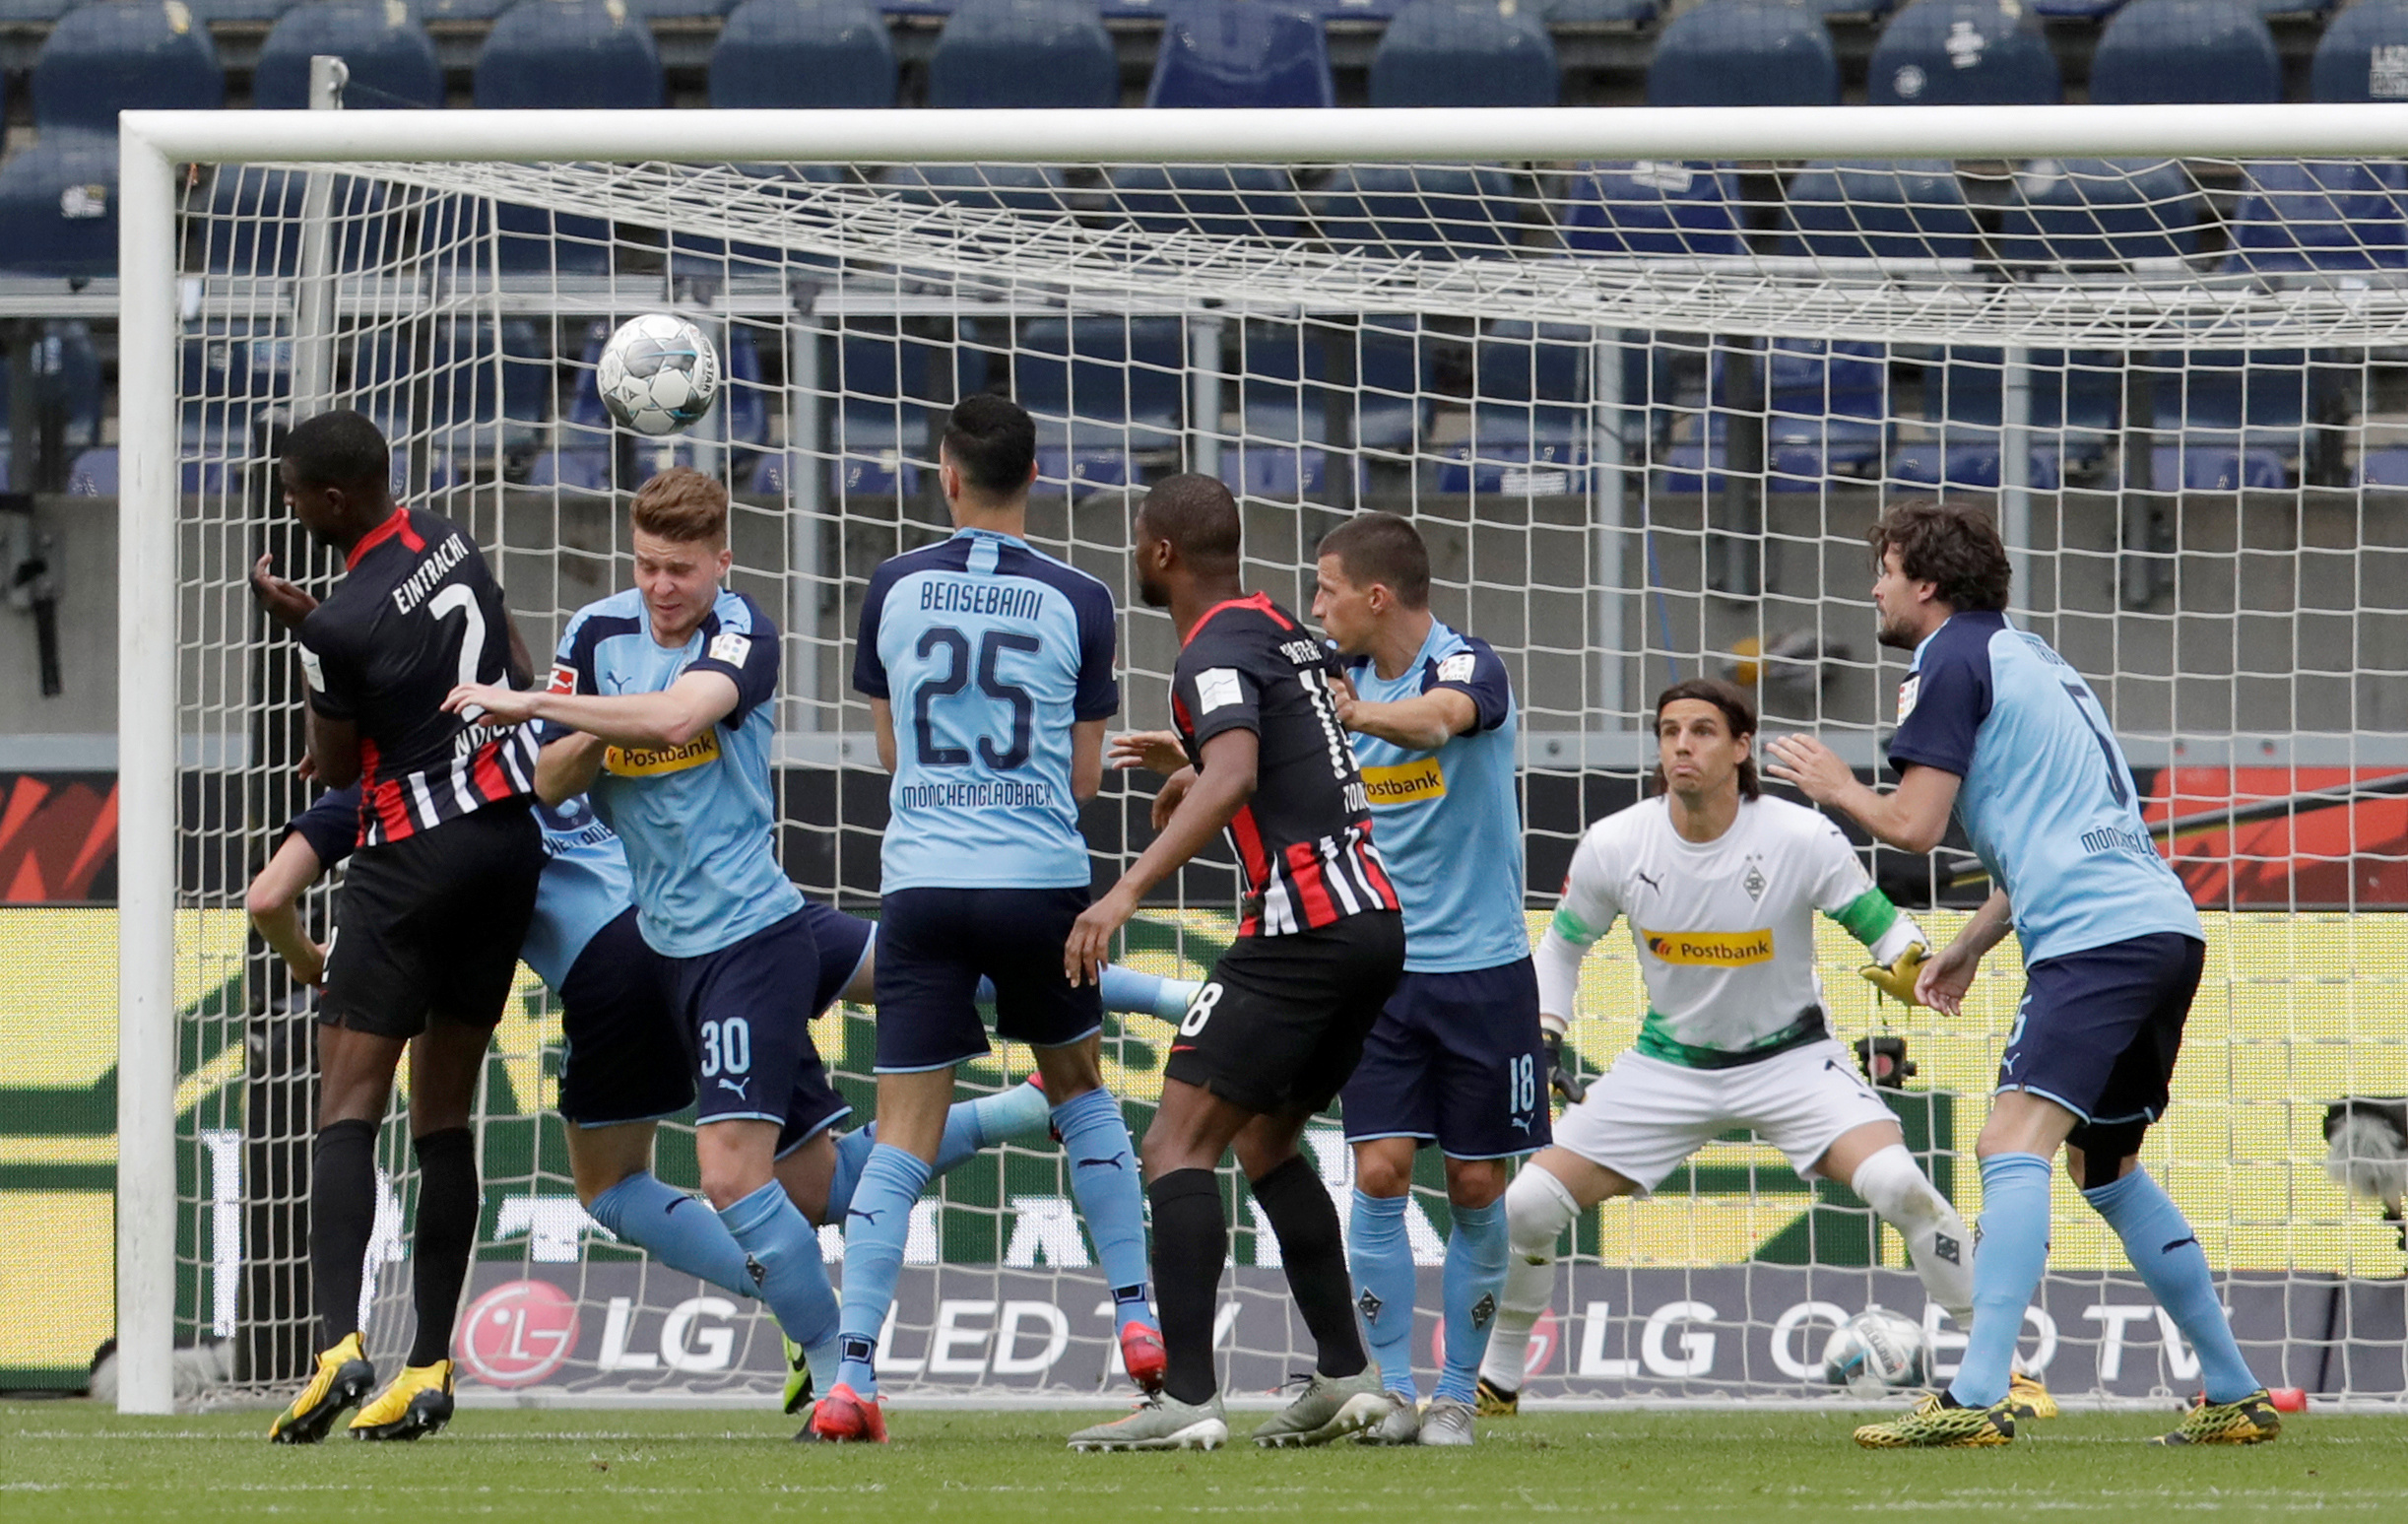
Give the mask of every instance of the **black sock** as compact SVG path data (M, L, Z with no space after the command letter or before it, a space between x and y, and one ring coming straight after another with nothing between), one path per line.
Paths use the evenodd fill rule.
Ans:
M407 1364L425 1366L448 1358L452 1330L473 1248L481 1207L473 1132L464 1127L435 1132L414 1140L413 1147L421 1175L412 1246L416 1332Z
M358 1330L363 1260L373 1228L376 1199L373 1154L377 1127L366 1120L347 1119L322 1126L314 1138L310 1194L310 1248L313 1301L322 1331L319 1349L329 1349Z
M1278 1240L1285 1273L1294 1298L1318 1346L1317 1370L1323 1374L1340 1379L1360 1373L1368 1364L1355 1316L1352 1286L1339 1222L1325 1185L1300 1155L1250 1184Z
M1218 1288L1227 1254L1228 1227L1218 1180L1212 1169L1188 1168L1166 1172L1148 1186L1153 1234L1152 1261L1154 1289L1167 1359L1164 1391L1177 1401L1199 1406L1209 1401L1218 1386L1211 1348Z

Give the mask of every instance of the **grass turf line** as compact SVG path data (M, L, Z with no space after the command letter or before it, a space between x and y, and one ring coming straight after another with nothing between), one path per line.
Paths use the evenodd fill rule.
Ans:
M794 1445L792 1422L769 1414L487 1409L463 1413L444 1434L411 1445L364 1445L338 1435L314 1450L269 1446L262 1413L133 1420L79 1402L0 1402L0 1519L75 1524L85 1520L444 1517L586 1524L614 1519L816 1517L858 1520L937 1513L951 1524L1225 1516L1379 1521L1537 1515L1811 1520L1890 1515L1964 1519L2004 1509L2055 1519L2147 1520L2162 1516L2259 1517L2308 1509L2387 1518L2397 1513L2407 1420L2358 1415L2298 1418L2280 1442L2245 1449L2160 1450L2139 1441L2172 1425L2173 1415L2082 1414L2038 1425L2003 1451L1862 1453L1848 1438L1861 1415L1778 1412L1559 1414L1484 1423L1474 1450L1376 1450L1345 1442L1318 1451L1257 1451L1236 1420L1236 1445L1214 1454L1076 1455L1062 1441L1095 1413L897 1411L887 1449Z

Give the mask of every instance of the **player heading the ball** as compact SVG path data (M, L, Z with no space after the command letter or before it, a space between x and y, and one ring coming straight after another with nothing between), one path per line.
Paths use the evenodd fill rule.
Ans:
M2039 638L2006 620L2012 563L1989 518L1972 507L1928 499L1892 505L1868 532L1877 571L1872 591L1881 644L1914 652L1887 756L1901 778L1894 793L1877 794L1818 740L1792 735L1771 744L1771 770L1824 805L1846 811L1881 841L1917 853L1938 845L1952 810L1996 888L1980 910L1918 975L1918 999L1955 1015L1983 957L2014 924L2023 944L2027 985L2004 1049L1990 1114L1977 1141L1984 1194L1969 1344L1954 1381L1904 1418L1855 1431L1865 1447L1994 1445L2014 1439L2008 1373L2025 1313L2042 1284L2050 1238L2051 1158L2064 1145L2069 1174L2119 1238L2132 1265L2198 1355L2206 1401L2160 1443L2252 1443L2277 1436L2281 1421L2234 1341L2203 1251L2182 1214L2136 1160L2146 1130L2163 1112L2187 1012L2203 970L2205 946L2195 905L2149 836L2128 766L2100 703L2080 674Z
M1158 837L1074 928L1063 956L1074 978L1090 978L1146 893L1225 831L1245 880L1236 938L1182 1019L1165 1066L1161 1101L1144 1142L1143 1160L1153 1214L1153 1259L1168 1363L1163 1388L1131 1418L1074 1433L1078 1449L1216 1448L1228 1436L1212 1357L1214 1314L1229 1233L1216 1167L1231 1147L1278 1242L1289 1287L1319 1351L1306 1391L1255 1430L1259 1445L1317 1445L1376 1424L1389 1409L1357 1330L1339 1224L1326 1188L1297 1147L1306 1123L1343 1088L1401 970L1406 942L1397 895L1375 848L1362 778L1336 709L1337 659L1290 614L1240 582L1241 514L1226 486L1208 477L1181 474L1154 485L1133 525L1133 568L1145 603L1169 610L1182 640L1171 689L1176 744L1157 733L1120 737L1113 761L1168 775L1152 807Z
M1542 1020L1557 1032L1577 1012L1582 958L1620 919L1626 919L1649 1002L1636 1040L1558 1122L1555 1146L1540 1152L1506 1193L1515 1261L1481 1381L1491 1408L1515 1406L1531 1326L1547 1302L1560 1234L1603 1199L1648 1193L1707 1142L1739 1125L1781 1150L1801 1177L1841 1179L1901 1232L1929 1297L1963 1323L1971 1322L1971 1242L1960 1216L1916 1165L1896 1117L1832 1033L1815 959L1814 913L1828 915L1870 951L1868 977L1888 979L1926 949L1924 933L1876 889L1841 830L1815 811L1762 795L1752 751L1757 726L1753 705L1733 685L1704 677L1671 685L1657 697L1655 796L1594 824L1577 846L1560 902L1536 953ZM2039 1408L2047 1395L2034 1386L2026 1398Z
M953 407L940 450L940 481L957 532L948 540L887 560L873 572L861 615L853 686L871 700L880 762L893 774L883 845L877 1036L880 1140L866 1161L847 1221L840 1381L819 1403L814 1424L828 1440L884 1439L874 1360L906 1246L910 1213L929 1181L957 1067L992 1050L974 1000L982 975L994 981L997 1033L1030 1044L1071 1164L1071 1186L1107 1275L1125 1366L1142 1388L1159 1384L1162 1353L1146 1290L1143 1207L1127 1122L1101 1079L1102 998L1097 982L1067 978L1058 950L1089 900L1092 873L1077 809L1100 786L1104 722L1119 709L1113 599L1103 583L1032 548L1025 539L1026 498L1035 479L1036 427L1009 398L978 393Z

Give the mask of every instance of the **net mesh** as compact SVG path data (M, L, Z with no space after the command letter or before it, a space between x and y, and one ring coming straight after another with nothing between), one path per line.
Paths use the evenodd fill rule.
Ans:
M1408 512L1432 547L1434 611L1504 656L1521 703L1530 909L1543 913L1584 825L1639 796L1652 693L1702 671L1751 685L1772 731L1814 730L1870 777L1904 664L1871 640L1862 531L1885 501L1943 489L1992 503L2017 557L2016 607L2100 692L2208 925L2212 948L2171 1116L2146 1157L2197 1226L2261 1376L2369 1398L2401 1392L2398 1226L2326 1176L2326 1107L2408 1091L2396 1014L2408 976L2408 633L2402 170L2390 163L2117 162L1861 165L830 166L497 164L221 166L187 192L179 370L183 1335L232 1344L235 1393L289 1383L310 1353L303 1245L311 1083L306 1008L244 935L242 889L303 798L293 655L249 606L242 573L264 550L322 592L338 568L301 542L274 492L272 426L293 412L356 405L387 428L402 495L471 530L539 654L579 607L628 583L627 493L672 462L719 474L735 493L733 581L782 620L779 851L808 893L874 915L885 782L847 674L862 589L879 561L948 532L934 462L944 408L974 390L1007 389L1040 421L1031 540L1106 581L1119 598L1127 725L1163 725L1173 631L1138 600L1126 561L1132 501L1167 470L1218 473L1243 496L1248 583L1305 609L1318 538L1358 507ZM1923 1307L1898 1242L1851 1196L1738 1133L1711 1144L1653 1198L1589 1215L1530 1358L1536 1394L1687 1398L1822 1393L1821 1337L1865 1304ZM755 1393L781 1366L767 1319L609 1240L577 1207L557 1116L558 1013L526 975L497 1032L479 1107L485 1218L458 1349L475 1384L590 1394ZM1074 1220L1060 1151L1039 1141L966 1164L922 1203L883 1369L902 1393L1115 1392L1107 1294ZM1874 1006L1849 943L1817 950L1840 1035L1901 1039L1916 1071L1888 1093L1914 1147L1970 1220L1981 1204L1970 1145L2020 983L2005 949L1959 1019ZM2025 1348L2071 1394L2187 1392L2195 1370L2102 1226L2060 1190L2050 1280ZM656 309L692 317L720 347L728 387L701 426L663 442L613 430L592 387L600 341L619 320ZM1231 1178L1235 1251L1222 1338L1233 1391L1265 1390L1305 1358L1270 1242ZM1231 933L1232 874L1219 860L1169 883L1130 930L1127 961L1198 978ZM412 1168L400 1112L385 1126L369 1340L381 1359L406 1346ZM1629 949L1610 938L1589 961L1572 1043L1594 1069L1627 1045L1645 1003ZM1876 876L1943 938L1987 889L1966 854L1872 854ZM1169 1028L1130 1015L1106 1027L1107 1078L1142 1136ZM1408 1226L1425 1282L1416 1356L1429 1368L1447 1205L1436 1160L1424 1156ZM1146 792L1111 778L1083 824L1106 874L1144 843ZM850 1097L869 1115L870 1011L840 1007L814 1028ZM1351 1168L1333 1122L1307 1139L1341 1207ZM1009 1044L963 1076L972 1091L1016 1083L1031 1057ZM694 1184L691 1131L667 1125L658 1172Z

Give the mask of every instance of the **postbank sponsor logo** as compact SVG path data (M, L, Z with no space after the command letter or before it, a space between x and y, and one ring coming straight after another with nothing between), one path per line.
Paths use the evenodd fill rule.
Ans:
M1644 939L1651 954L1665 963L1732 967L1770 962L1774 956L1774 934L1769 928L1740 932L1644 932Z
M611 774L621 776L655 776L702 766L716 762L721 752L715 727L682 746L656 749L610 747L606 751L605 767Z
M1396 806L1442 798L1448 793L1443 771L1435 758L1425 758L1415 762L1388 766L1363 767L1361 771L1370 802L1375 807Z

